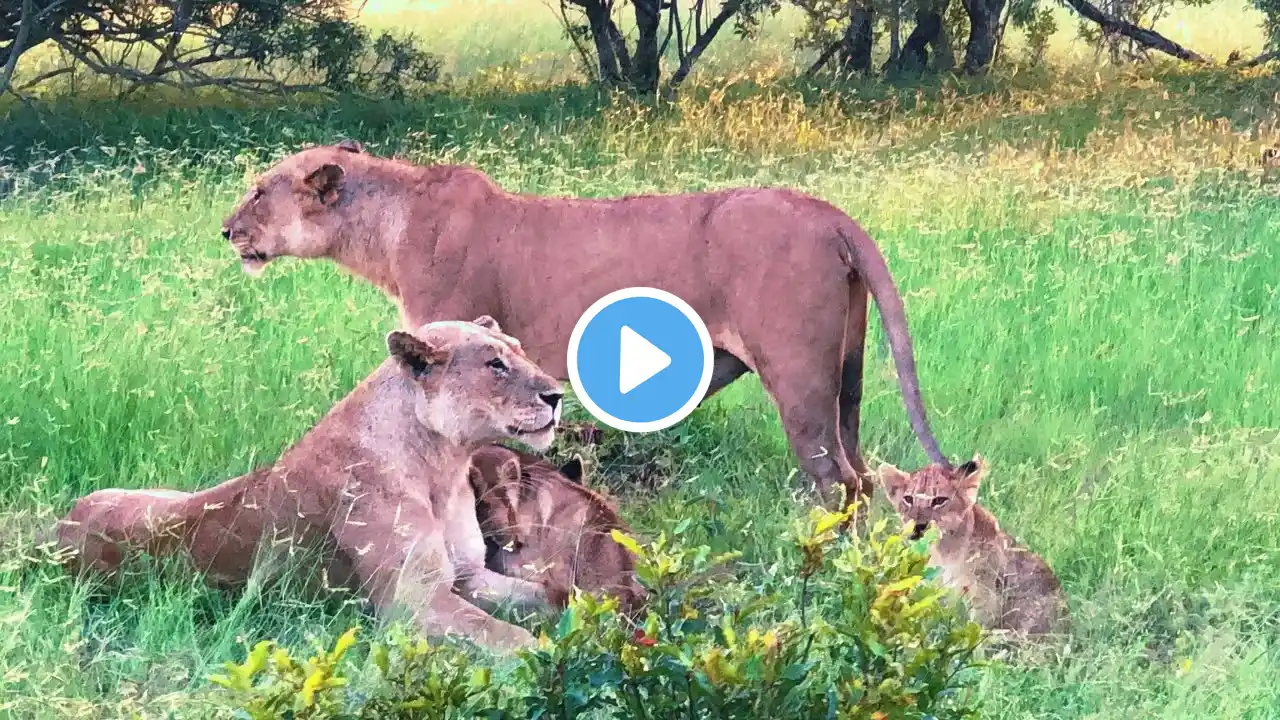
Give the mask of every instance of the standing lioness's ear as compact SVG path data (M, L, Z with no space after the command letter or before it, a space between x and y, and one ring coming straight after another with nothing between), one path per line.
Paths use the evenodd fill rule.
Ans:
M433 368L441 364L447 360L447 353L433 347L428 343L407 332L396 330L387 335L387 345L389 354L410 371L415 379L420 378L430 373Z
M310 173L304 179L304 185L316 193L323 204L332 205L338 200L340 193L345 184L345 171L341 166L330 163L326 163Z
M363 145L359 142L353 139L344 139L336 144L336 147L341 150L357 154L361 154L365 152Z

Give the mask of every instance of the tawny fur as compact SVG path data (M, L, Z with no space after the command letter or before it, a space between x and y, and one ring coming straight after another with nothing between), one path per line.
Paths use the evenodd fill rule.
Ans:
M941 536L930 552L930 564L941 568L943 581L966 597L979 623L988 629L1005 630L1028 636L1068 630L1067 600L1055 575L1042 558L1022 546L1000 528L994 516L977 503L978 488L987 468L980 455L972 460L951 471L932 465L909 475L886 463L878 471L885 491L897 511L917 539L931 526L936 526Z
M1273 183L1280 179L1280 147L1269 147L1264 150L1261 157L1262 172L1260 182L1264 185Z
M611 531L631 532L614 508L605 498L581 484L581 461L573 460L561 470L539 458L500 446L489 446L473 454L470 478L477 500L477 516L489 547L487 565L492 570L538 582L544 586L552 606L565 608L574 588L616 596L623 613L633 614L642 606L646 591L634 578L634 560L628 551L611 538Z
M612 290L644 285L672 292L690 304L707 324L716 350L709 396L747 372L756 372L779 410L782 424L801 465L830 500L839 482L851 493L869 495L874 487L858 446L868 292L879 306L911 425L931 461L949 466L929 428L916 374L912 343L900 295L878 247L846 213L815 197L782 188L744 188L707 192L598 199L536 196L505 191L475 168L452 165L423 166L372 156L353 141L307 149L284 159L261 176L224 222L223 231L247 270L255 273L276 257L328 258L378 286L397 303L409 327L434 319L489 314L525 343L530 357L558 379L567 379L566 347L574 325L588 306Z
M468 475L471 452L488 443L517 438L537 448L549 447L560 412L560 383L537 368L489 317L470 322L443 322L387 335L390 357L273 464L198 493L164 490L100 490L79 500L57 528L61 550L72 551L68 567L112 574L130 553L183 554L217 587L242 587L256 567L270 574L280 556L292 548L317 549L332 557L326 568L330 583L366 592L376 613L404 605L428 635L458 632L497 650L533 642L528 631L493 617L463 597L490 609L504 598L535 608L546 607L545 592L536 584L504 576L484 568L484 545Z

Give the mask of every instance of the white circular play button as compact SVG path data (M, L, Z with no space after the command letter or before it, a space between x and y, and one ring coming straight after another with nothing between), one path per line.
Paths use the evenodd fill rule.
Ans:
M701 401L711 383L713 352L710 335L703 321L688 303L668 292L649 287L633 287L612 292L593 303L576 323L568 347L568 375L579 401L596 419L616 429L633 432L650 432L668 428L685 418Z

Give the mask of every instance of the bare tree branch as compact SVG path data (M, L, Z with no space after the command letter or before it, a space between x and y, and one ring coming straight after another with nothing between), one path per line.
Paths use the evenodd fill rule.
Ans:
M678 68L667 83L667 93L673 92L678 85L683 82L691 71L693 66L721 29L738 11L742 7L744 0L727 0L721 7L719 12L707 27L706 31L698 36L688 53L682 60Z
M1061 0L1083 17L1099 25L1104 33L1121 35L1130 39L1145 47L1157 50L1182 60L1200 63L1207 63L1208 59L1193 51L1185 48L1153 30L1143 28L1126 21L1118 19L1107 14L1087 0Z
M815 75L826 65L839 49L843 42L843 37L833 42L823 51L819 57L809 68L804 75L807 77L811 77Z
M1280 50L1265 52L1258 55L1243 64L1242 67L1249 68L1264 64L1280 58Z

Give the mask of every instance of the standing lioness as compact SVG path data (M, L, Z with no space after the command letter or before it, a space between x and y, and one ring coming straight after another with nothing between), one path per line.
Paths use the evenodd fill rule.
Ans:
M607 293L630 286L648 286L671 292L688 302L707 323L717 354L708 397L748 371L757 372L780 412L782 423L800 463L826 493L838 482L867 496L873 489L858 444L868 290L879 306L912 427L931 461L950 467L930 431L920 393L902 300L878 247L848 215L822 200L792 190L747 188L685 194L596 199L533 196L504 191L477 169L452 165L423 166L368 155L356 141L296 152L263 174L226 220L222 230L250 273L278 257L329 258L378 286L398 302L409 327L438 318L490 314L523 342L530 358L559 379L567 379L566 349L573 326L587 307Z
M481 446L504 439L519 439L540 450L550 446L561 409L561 385L528 361L514 339L503 334L490 317L471 322L436 322L411 333L396 331L387 336L390 357L274 464L201 492L102 490L81 498L57 529L61 547L76 550L69 565L111 573L130 551L144 550L154 555L186 554L214 585L237 586L245 583L261 550L271 566L272 554L299 545L328 549L333 555L327 571L332 582L363 586L376 612L404 604L429 635L458 631L493 648L508 648L533 641L529 632L490 616L455 593L487 603L508 597L522 604L546 607L545 591L539 586L485 569L485 547L468 478L471 454Z

